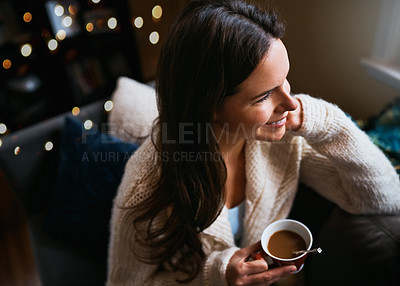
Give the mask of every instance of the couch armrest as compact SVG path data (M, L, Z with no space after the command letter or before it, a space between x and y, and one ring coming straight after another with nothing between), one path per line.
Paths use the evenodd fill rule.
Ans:
M55 117L45 120L34 125L17 131L2 138L2 143L0 155L0 165L6 176L15 194L26 214L29 216L41 211L47 204L54 187L57 176L59 157L60 136L64 125L65 116L71 116L71 112L66 112ZM77 117L83 120L89 119L98 125L105 121L105 112L103 106L105 100L100 100L82 107L80 113ZM54 148L47 152L44 147L47 141L52 141ZM15 150L19 147L18 151Z

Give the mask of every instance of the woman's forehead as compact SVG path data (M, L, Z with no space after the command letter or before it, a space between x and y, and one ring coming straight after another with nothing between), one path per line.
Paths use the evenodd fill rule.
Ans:
M289 62L287 53L286 49L284 45L280 39L276 39L271 42L271 45L267 53L248 78L245 79L239 86L239 93L244 92L246 93L257 94L267 91L276 87L282 84L286 78L289 70Z

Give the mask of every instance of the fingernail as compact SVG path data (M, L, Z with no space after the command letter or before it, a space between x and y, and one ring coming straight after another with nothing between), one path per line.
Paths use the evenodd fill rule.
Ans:
M293 266L290 268L290 272L296 272L297 271L297 267L296 266Z

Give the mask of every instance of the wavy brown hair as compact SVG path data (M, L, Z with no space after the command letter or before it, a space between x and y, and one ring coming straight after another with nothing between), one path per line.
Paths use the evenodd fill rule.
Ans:
M162 155L159 160L161 173L157 187L144 204L144 210L135 220L135 228L140 229L139 225L145 225L145 234L139 242L155 251L138 257L144 262L161 265L169 265L172 269L186 274L185 279L178 281L184 283L193 280L200 270L205 256L199 236L200 232L212 224L223 208L225 199L224 189L227 175L226 167L219 151L217 140L213 135L211 124L217 107L225 97L236 93L240 84L248 77L268 51L272 39L283 37L284 26L275 13L263 11L253 5L237 0L200 0L190 2L181 13L175 22L163 46L160 56L156 86L158 100L159 118L154 127L153 142L157 149ZM160 225L155 222L162 215L164 222Z

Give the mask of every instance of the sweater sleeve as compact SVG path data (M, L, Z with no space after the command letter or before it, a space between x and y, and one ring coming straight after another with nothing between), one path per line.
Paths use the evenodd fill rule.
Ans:
M137 234L133 228L129 224L129 216L124 210L114 210L113 219L113 226L109 251L108 274L107 286L147 286L182 285L176 281L185 278L184 274L179 272L170 270L167 266L162 268L155 265L145 263L139 260L132 250L135 246L135 242L131 240ZM205 235L203 239L203 245L206 255L198 275L190 282L184 285L200 286L207 285L227 285L225 274L226 267L233 253L239 249L235 247L229 247L214 240L215 238ZM141 249L140 252L146 251L145 249Z
M400 182L398 176L390 162L379 148L375 146L366 134L354 124L350 118L338 107L323 100L314 98L304 94L295 95L300 100L303 110L303 123L301 129L294 133L305 138L305 142L303 146L300 170L300 179L328 199L334 202L346 211L355 214L398 213L400 209Z
M173 271L165 267L161 268L155 265L144 263L137 258L133 251L135 243L132 239L137 235L134 229L130 225L129 215L123 210L114 210L113 219L113 225L109 255L109 265L107 286L121 286L136 285L140 286L147 285L151 286L156 285L182 285L176 281L185 278L184 274L179 272ZM238 250L236 247L229 247L217 241L212 236L204 235L203 240L203 248L206 254L206 257L201 266L200 272L195 279L184 285L227 285L225 274L226 267L233 253ZM140 249L140 253L147 250Z
M135 209L140 208L145 198L154 186L154 180L148 179L143 174L151 168L147 163L140 159L152 156L146 156L146 153L151 153L151 150L144 150L141 147L130 159L127 164L114 204L111 221L111 232L109 249L107 286L152 285L182 285L176 281L186 278L184 274L179 272L168 269L168 266L160 267L156 265L144 263L137 257L134 250L138 250L136 253L144 254L149 253L152 249L146 249L141 245L136 243L135 238L142 236L144 232L136 230L132 223L135 216ZM231 235L231 230L216 224L199 235L202 242L205 255L200 271L196 278L186 285L226 285L225 273L226 267L232 255L239 249L224 241L223 236L217 238L214 234L218 232ZM162 218L154 220L156 224L163 224Z

